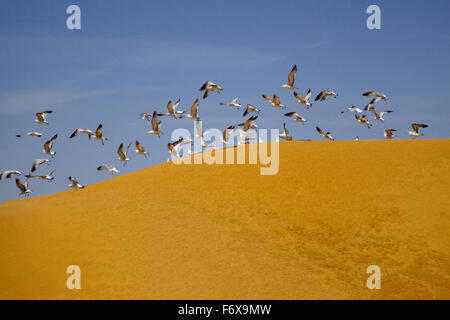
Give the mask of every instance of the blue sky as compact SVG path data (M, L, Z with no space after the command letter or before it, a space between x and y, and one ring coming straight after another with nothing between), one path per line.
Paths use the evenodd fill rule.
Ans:
M39 168L37 173L44 174L56 168L56 179L52 184L33 180L31 186L34 196L66 190L68 175L76 176L84 185L110 178L108 174L95 171L99 164L114 164L123 174L163 162L168 158L167 144L171 131L181 126L193 130L192 121L163 119L163 130L166 134L161 139L145 134L151 126L139 117L140 112L164 111L168 100L181 99L181 109L187 110L195 99L201 95L198 89L208 79L223 86L225 90L221 95L215 93L200 102L200 114L203 120L203 128L223 128L242 121L242 112L222 107L218 104L240 96L242 104L251 103L263 109L257 123L261 128L281 128L284 121L295 139L321 139L313 129L317 125L332 132L337 140L348 140L357 135L362 139L381 139L384 128L396 128L399 138L406 138L411 122L426 122L430 127L424 130L425 138L449 138L450 30L449 1L433 1L433 6L425 1L212 1L8 1L2 1L0 9L0 148L0 170L15 169L28 173L34 159L43 158L42 144L55 133L60 134L54 148L57 153L51 165ZM352 114L340 115L340 111L351 105L363 106L369 101L360 93L374 89L386 94L391 99L377 104L378 110L393 110L385 122L368 129L356 123ZM309 111L295 102L291 92L280 88L294 64L298 65L296 84L302 96L311 87L314 96L323 89L331 89L340 94L338 98L315 104ZM131 153L132 159L124 169L116 159L118 144L132 142L137 138L150 153L149 160ZM279 95L289 111L297 111L309 121L306 125L290 122L281 111L271 107L260 97L262 93ZM89 142L85 136L70 140L68 136L78 127L95 129L101 121L109 141L103 146L97 141ZM366 7L375 3L381 7L381 30L367 30L366 25ZM81 9L81 30L66 30L66 7L76 3ZM18 191L13 179L0 181L0 201L17 198ZM55 111L48 118L50 126L33 124L34 113L48 109ZM17 139L14 134L37 130L45 135L40 139L29 137Z

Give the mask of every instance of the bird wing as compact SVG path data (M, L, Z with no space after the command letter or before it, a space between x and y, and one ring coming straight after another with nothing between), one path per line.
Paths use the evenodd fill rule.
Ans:
M38 112L40 113L36 113L36 115L39 121L44 121L45 119L44 113L42 112Z
M136 141L136 147L139 152L145 152L144 148L142 146L139 141Z
M23 192L25 192L27 189L21 182L19 178L16 178L15 183L16 181L16 186Z
M120 144L119 149L118 147L117 154L119 155L120 159L124 160L126 158L125 153L124 155L122 148L123 148L123 144L124 143Z
M274 101L273 100L272 98L264 94L262 94L262 97L270 102Z
M324 132L318 127L316 127L316 129L320 135L321 134L323 136L325 136Z
M191 107L191 109L190 113L192 117L197 117L199 104L199 99L197 98L194 102Z
M294 86L293 85L295 81L295 76L297 71L297 67L295 64L294 66L290 72L288 76L287 84L290 86Z
M44 148L46 152L50 152L56 139L58 135L57 133L55 136L54 136L44 144Z
M234 98L231 103L232 104L238 104L239 97L235 98Z
M316 96L315 101L319 100L322 101L326 91L324 91L326 90L322 91Z
M278 96L274 94L273 97L272 102L276 105L280 105L281 103L280 98Z
M167 109L170 115L175 113L174 112L174 111L171 100L167 103Z
M98 128L96 130L96 136L97 138L101 138L103 134L102 128L102 124L99 124Z
M129 149L132 143L129 143L129 144L126 149L125 154L126 157L128 155Z
M80 130L79 128L77 129L73 132L69 138L73 138L79 134Z
M155 110L152 116L151 122L152 128L152 130L156 132L159 131L158 120L156 111Z
M208 81L204 83L199 90L202 91L204 90L208 87L215 84L211 83L213 82Z
M309 101L311 97L312 93L311 89L310 88L305 96L304 100Z
M369 91L362 94L364 96L379 96L380 94L376 91Z

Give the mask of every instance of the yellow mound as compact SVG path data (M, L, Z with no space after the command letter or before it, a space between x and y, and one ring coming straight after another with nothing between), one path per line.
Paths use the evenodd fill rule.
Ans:
M167 163L98 183L79 191L67 191L42 197L3 203L0 207L0 298L51 299L123 298L166 299L401 299L450 299L450 200L450 140L393 140L395 141L285 142L280 144L280 166L278 175L261 176L258 165L177 165ZM81 269L81 290L67 290L66 285L66 267L77 264ZM366 286L366 267L377 264L381 269L381 290L369 290Z

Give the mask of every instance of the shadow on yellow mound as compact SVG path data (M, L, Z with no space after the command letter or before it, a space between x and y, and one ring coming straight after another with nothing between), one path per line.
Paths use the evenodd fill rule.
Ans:
M37 198L6 202L0 206L0 299L107 299L111 298L148 299L450 299L450 206L448 194L450 187L450 140L391 141L301 142L285 142L280 144L280 164L278 175L261 176L259 165L177 165L167 163L98 183L79 191L68 191ZM77 264L81 269L81 290L69 290L66 286L66 267ZM369 290L366 286L368 265L378 265L381 269L381 290Z

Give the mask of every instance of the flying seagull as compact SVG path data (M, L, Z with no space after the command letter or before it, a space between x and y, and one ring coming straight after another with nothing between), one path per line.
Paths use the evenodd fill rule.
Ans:
M294 66L290 72L288 76L288 78L287 83L282 85L281 88L289 89L290 90L294 90L299 88L294 87L295 77L297 71L297 67L295 64Z
M257 116L251 116L251 117L247 119L244 123L238 124L238 126L243 126L243 130L246 134L249 129L255 129L259 127L253 122L259 117Z
M262 97L268 101L269 101L272 106L278 108L286 109L286 107L285 106L281 104L280 98L276 95L274 94L272 98L264 94L262 94Z
M182 99L178 99L176 103L173 105L172 106L172 101L169 101L167 105L167 107L168 113L160 113L156 115L161 116L170 116L176 119L177 119L177 116L181 115L185 112L183 111L178 111L176 110L180 103L180 100Z
M18 134L15 136L19 138L25 136L23 135L38 137L39 139L42 135L41 133L37 132L29 132L25 134Z
M146 113L141 113L140 115L143 120L146 119L148 121L150 121L152 116L152 114Z
M31 170L31 172L33 172L41 165L45 163L47 163L48 166L50 161L51 160L45 159L38 159L34 160Z
M182 145L191 143L193 142L189 139L185 139L182 137L181 136L178 140L171 143L170 141L168 144L168 149L172 157L180 157L179 152L180 148Z
M301 122L303 123L308 121L305 119L300 115L296 112L290 112L283 115L286 115L284 116L292 117L293 119L293 121L297 122Z
M0 175L0 180L4 179L5 178L9 179L10 178L15 175L21 175L21 172L16 170L7 170L3 171Z
M26 178L38 178L42 180L47 181L49 182L54 180L54 176L53 175L55 171L54 169L53 171L49 173L46 175L34 176L36 175L25 175Z
M44 146L43 153L51 156L52 157L57 153L51 150L57 137L58 137L58 134L56 134L49 140L44 143Z
M164 133L161 130L161 121L158 121L158 117L156 111L155 111L152 116L151 122L152 130L147 132L147 134L158 135L158 138L160 138L160 135Z
M326 139L334 141L334 138L332 137L330 132L325 133L318 127L316 127L317 132L323 137Z
M310 100L312 93L311 89L310 88L305 96L305 98L302 98L295 90L293 93L294 96L297 100L297 102L303 105L306 105L308 110L312 105L310 102Z
M118 171L114 166L110 165L102 165L96 168L98 169L96 170L101 171L107 171L111 173L111 174L115 174L119 173L119 169Z
M227 127L223 132L221 139L222 143L226 145L230 145L231 143L227 140L229 140L229 136L231 132L235 129L235 126L231 125L232 126Z
M239 97L236 98L235 98L229 103L222 103L221 101L220 105L225 106L234 107L238 109L242 106L241 105L238 101L239 101Z
M199 99L197 98L193 103L191 106L190 110L190 114L188 114L185 116L184 117L189 119L196 120L200 120L200 117L199 119L198 115Z
M125 152L123 150L123 142L119 147L117 151L117 153L119 156L120 157L116 159L118 160L122 162L123 162L123 166L126 166L127 162L128 161L132 159L128 158L127 159L128 152L131 145L131 142L127 147L127 148Z
M371 110L371 111L374 115L374 118L375 120L384 122L384 115L388 114L392 112L391 110L383 111L378 114L376 111Z
M291 141L292 139L292 137L286 127L285 123L283 123L283 133L279 134L279 137L288 141Z
M252 105L251 104L247 104L245 108L245 110L243 116L244 117L250 112L260 113L259 112L260 110Z
M149 153L145 151L144 147L140 144L140 142L136 140L135 145L136 145L136 149L134 151L139 154L144 156L146 159L148 154L149 156Z
M36 113L37 120L36 118L34 121L35 123L44 124L49 124L45 119L47 115L52 113L54 111L43 111L45 112L40 112Z
M369 129L372 126L368 120L367 116L366 115L360 116L357 114L355 114L355 118L358 122L359 123L363 125L366 125Z
M71 139L75 137L79 134L87 134L87 135L90 141L91 139L94 134L91 130L87 129L85 129L77 128L71 135L69 138Z
M329 90L324 90L320 92L315 99L315 101L319 101L317 100L323 101L327 98L333 96L335 99L337 96L338 95L334 92Z
M101 144L104 145L104 141L106 141L109 139L105 137L103 137L103 128L102 124L99 124L98 128L97 128L94 136L91 137L95 139L95 140L99 140L103 143Z
M85 188L86 187L78 183L79 182L75 179L77 178L72 177L68 177L68 178L71 183L67 186L74 189L74 191L76 190Z
M20 190L19 196L22 195L28 196L31 191L28 187L29 187L29 180L28 178L26 179L24 184L22 184L19 178L16 178L16 185Z
M396 131L395 129L387 129L385 130L384 131L384 137L387 139L391 139L395 137L396 136L392 133Z
M387 99L386 95L380 93L376 91L369 91L364 93L361 95L366 96L373 96L379 100L375 101L376 102L382 99L386 101Z
M357 107L353 106L351 107L350 107L343 111L341 111L341 114L343 114L347 111L358 113L362 113L363 111L363 110Z
M200 91L205 91L204 96L203 94L203 99L205 99L210 93L214 91L219 91L217 92L223 91L223 88L210 81L207 81L201 86Z
M408 131L408 134L414 138L421 136L423 136L423 133L419 133L419 129L422 128L426 128L429 126L425 124L414 123L413 122L411 126L413 130L414 131Z

